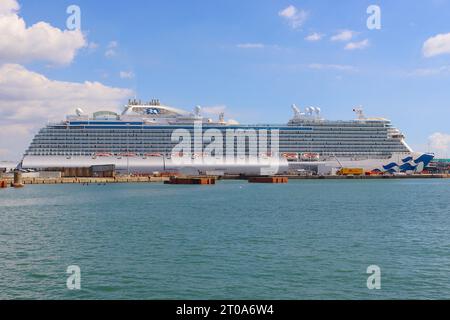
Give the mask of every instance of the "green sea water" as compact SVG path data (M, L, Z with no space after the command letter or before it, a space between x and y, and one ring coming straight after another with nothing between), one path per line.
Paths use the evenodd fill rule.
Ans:
M385 299L450 299L450 180L351 180L291 181L285 185L248 184L244 181L220 181L216 186L189 186L154 184L72 185L42 185L0 190L0 299ZM366 268L375 264L381 269L381 290L368 290ZM81 271L81 290L68 290L66 268L71 265L79 266Z

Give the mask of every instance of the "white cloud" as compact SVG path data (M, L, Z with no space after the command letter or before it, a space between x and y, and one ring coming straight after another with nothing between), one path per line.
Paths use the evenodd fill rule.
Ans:
M445 75L449 75L450 73L450 66L446 65L448 66L443 66L435 68L423 68L417 69L407 75L414 76L428 76Z
M236 47L243 49L261 49L265 47L265 45L261 43L245 43L241 44L237 44Z
M109 87L97 82L88 82L80 83L57 81L51 80L40 74L31 71L20 65L14 64L0 65L0 124L1 130L0 148L8 150L17 158L26 148L32 139L32 133L44 125L48 120L57 121L64 119L66 114L73 113L75 108L80 107L87 112L97 111L101 109L110 109L118 111L118 107L129 97L133 96L133 91L126 89Z
M1 157L0 159L7 159L8 156L10 156L10 151L7 149L0 149L0 157Z
M435 152L437 157L447 157L450 153L450 134L442 133L437 132L437 133L432 134L429 138L430 146L433 152Z
M12 160L18 162L23 154L30 143L34 132L38 130L33 123L25 123L23 124L1 124L0 154L0 160Z
M121 71L119 74L120 78L125 79L130 79L134 78L134 73L130 71Z
M105 56L109 58L116 56L116 48L118 48L118 42L116 41L112 41L107 45L107 49L105 53Z
M9 119L24 120L30 117L41 117L47 119L59 119L77 106L82 106L94 112L95 108L117 106L117 102L127 97L132 96L132 91L126 89L112 88L104 85L98 82L88 82L80 83L57 81L51 80L40 74L30 71L24 67L16 64L7 64L0 67L0 118L5 119Z
M87 46L89 50L93 50L92 51L97 49L99 46L97 43L93 42L89 42L88 46Z
M367 48L370 44L369 40L367 39L357 42L352 42L348 43L345 47L345 50L355 50L359 49L359 50Z
M284 19L293 29L297 29L303 25L306 20L308 16L308 12L304 11L306 10L298 9L292 5L290 5L284 9L280 11L279 11L278 15Z
M351 40L356 34L356 32L349 30L343 30L331 37L331 41L337 41L346 42Z
M116 51L112 49L108 49L105 53L105 56L109 58L114 57L116 55Z
M107 47L107 48L111 49L119 47L118 46L118 42L116 41L110 41Z
M446 33L448 34L439 34L426 40L423 45L422 51L424 56L428 58L439 55L446 54L450 54L450 33Z
M348 65L330 64L326 64L314 63L307 66L311 69L322 70L328 70L347 71L357 71L357 68L353 67L355 66Z
M226 106L224 105L216 105L218 106L202 107L202 111L204 114L213 115L218 115L226 111Z
M18 12L20 8L20 7L16 0L2 0L0 3L0 15L5 15L14 14Z
M305 40L308 41L314 42L316 41L320 41L324 36L325 35L320 33L314 32L316 33L313 33L305 37Z
M1 0L0 5L0 62L19 62L46 61L57 64L68 64L72 62L78 50L87 45L84 36L80 30L75 31L63 30L56 28L45 22L39 22L27 28L24 19L18 16L19 4L14 0Z

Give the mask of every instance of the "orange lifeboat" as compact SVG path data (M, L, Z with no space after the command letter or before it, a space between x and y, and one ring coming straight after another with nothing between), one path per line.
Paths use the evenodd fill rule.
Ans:
M191 158L194 159L203 158L208 156L208 154L206 153L194 153Z
M163 155L159 153L145 153L144 156L147 157L162 157Z
M272 152L267 152L265 153L260 153L259 156L261 158L266 158L264 159L272 157Z
M180 158L184 156L184 153L183 152L180 152L176 153L172 153L171 156L176 158L179 157L180 157Z
M305 153L301 155L301 159L307 161L318 161L320 157L321 156L317 153Z
M110 153L96 153L95 152L94 157L110 157L113 155Z
M282 157L288 160L298 160L298 154L296 153L282 153Z
M119 156L122 157L136 157L136 155L137 154L133 153L127 152L129 153L120 153Z

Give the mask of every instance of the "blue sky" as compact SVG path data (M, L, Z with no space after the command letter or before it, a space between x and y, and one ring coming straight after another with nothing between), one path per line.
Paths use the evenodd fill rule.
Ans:
M224 108L227 115L243 123L286 123L291 116L290 104L321 107L327 119L353 119L352 107L363 104L367 115L388 117L407 135L407 142L419 151L428 151L429 146L444 155L448 152L450 107L450 49L446 50L446 38L436 44L438 53L427 56L423 50L426 41L440 34L450 34L450 0L408 1L372 1L350 0L343 1L225 0L153 1L136 0L122 1L100 1L21 0L18 15L30 26L42 20L61 30L66 29L66 8L73 3L81 8L81 21L85 44L68 63L56 64L41 58L9 61L0 54L0 63L18 63L28 71L41 75L52 81L69 83L99 82L109 88L129 89L140 99L158 98L166 104L188 109L200 105L213 110ZM374 4L381 7L381 30L369 30L366 25L368 6ZM27 129L27 134L9 157L15 157L26 148L32 133L46 123L39 123ZM66 113L66 109L51 108L51 117L62 119ZM340 41L331 39L346 30L351 37ZM26 120L15 117L0 123L5 126ZM121 105L129 92L117 96L117 108ZM0 94L0 109L11 99ZM317 41L307 41L307 37L315 34ZM4 142L3 149L12 148Z

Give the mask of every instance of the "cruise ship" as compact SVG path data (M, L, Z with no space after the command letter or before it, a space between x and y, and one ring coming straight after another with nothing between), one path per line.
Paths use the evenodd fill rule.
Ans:
M432 154L414 152L407 144L401 131L393 126L388 119L366 117L361 108L355 108L356 119L344 121L322 119L320 107L308 107L303 110L292 104L293 117L284 125L269 124L244 125L232 120L225 120L223 112L216 120L204 117L199 106L191 112L168 106L155 99L147 103L135 99L129 101L121 114L109 111L98 111L91 115L78 108L74 115L68 115L65 121L48 124L37 133L26 152L21 163L22 168L42 170L62 168L87 167L97 165L114 165L117 171L133 174L171 171L205 173L213 171L225 174L285 174L313 168L318 174L332 174L333 170L341 168L362 168L367 171L396 173L400 172L413 173L422 171L433 158ZM211 143L217 148L208 153L211 149ZM181 141L184 147L180 149Z

